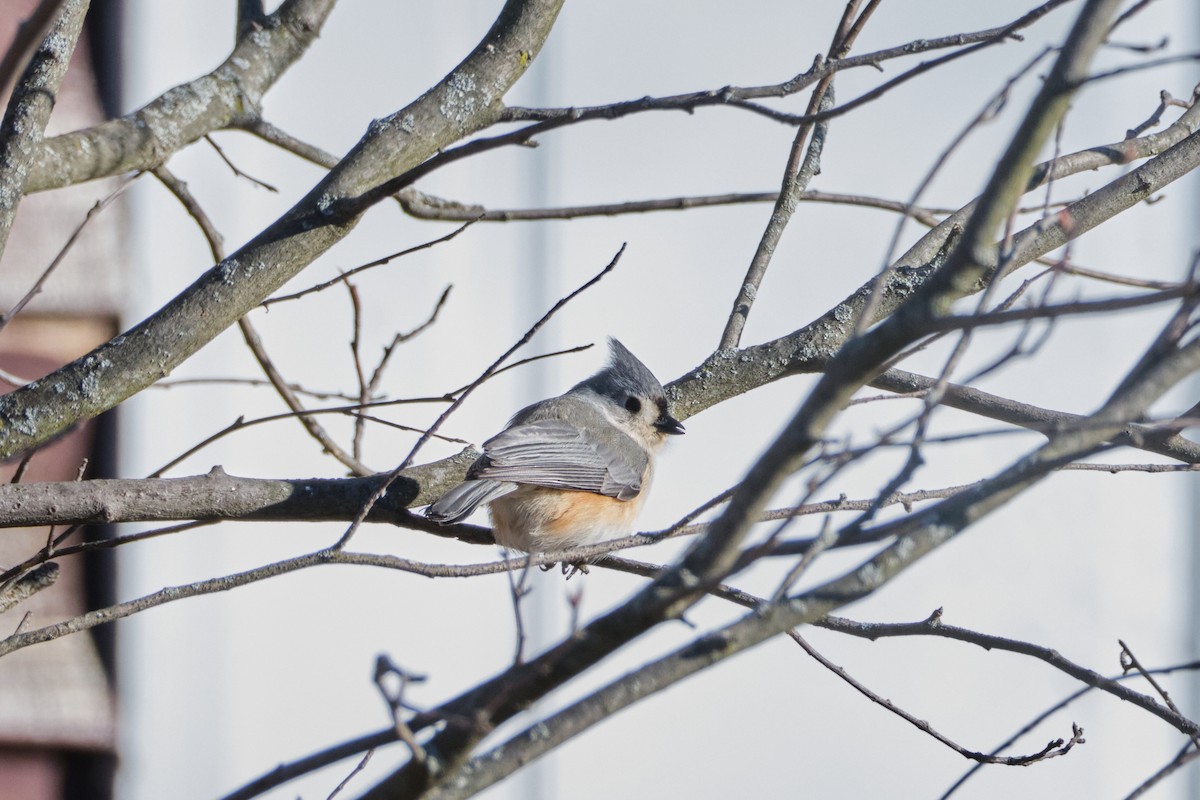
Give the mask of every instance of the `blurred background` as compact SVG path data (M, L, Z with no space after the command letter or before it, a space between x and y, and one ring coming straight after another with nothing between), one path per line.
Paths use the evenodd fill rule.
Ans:
M84 751L117 753L116 797L220 796L282 763L390 724L371 674L379 653L427 678L406 699L429 707L504 668L513 656L514 624L507 577L429 580L383 570L323 566L123 619L102 651L115 668L115 706ZM618 337L667 383L712 353L771 206L753 205L542 223L476 224L456 239L359 276L363 352L376 355L398 331L422 324L447 286L454 286L436 324L399 350L381 388L389 398L431 396L470 382L552 305L628 247L616 271L557 315L529 346L529 355ZM943 607L946 622L1041 644L1106 675L1119 672L1119 637L1149 666L1198 658L1194 480L1190 475L1070 472L1054 476L844 613L857 620L916 621ZM971 764L864 698L782 636L622 712L486 794L491 798L781 795L939 797ZM581 106L733 85L775 84L803 70L828 46L842 3L613 1L567 4L545 49L506 101L515 106ZM578 125L541 137L539 147L498 150L436 172L416 188L444 198L496 208L523 208L777 189L794 130L759 116L723 107ZM488 30L501 1L341 3L311 49L265 97L264 118L335 155L348 151L372 121L407 104L451 70ZM906 200L954 137L1036 53L1060 41L1080 5L1071 2L1013 41L935 71L832 123L816 189ZM862 641L820 630L803 631L812 644L867 685L968 748L987 751L1079 685L1042 662L938 639ZM1034 752L1080 723L1088 740L1068 755L1023 769L988 766L955 796L1123 797L1184 746L1179 734L1145 713L1093 692L1021 739L1014 752ZM822 314L884 266L898 219L880 210L803 203L788 229L747 323L743 345L779 337ZM221 63L234 41L235 3L117 0L97 5L91 64L116 113L126 113ZM639 528L656 531L738 481L799 405L813 379L797 376L719 405L687 421L688 433L667 448ZM130 188L118 223L125 233L100 262L122 267L113 285L91 282L96 258L55 279L105 297L91 312L125 328L153 312L213 264L199 229L170 194L147 176ZM1057 326L1036 358L1017 361L981 384L988 391L1060 411L1092 412L1148 344L1168 312L1158 309ZM337 540L344 525L237 523L147 541L119 550L112 593L120 600L312 551ZM239 169L279 191L236 177L203 141L169 159L234 249L290 208L323 175L320 169L241 132L215 132L213 140ZM146 390L120 408L114 475L142 477L233 421L286 411L271 388L206 383ZM1181 280L1196 248L1199 189L1195 174L1072 245L1073 262L1147 279ZM354 391L353 321L347 291L337 288L250 314L282 374L309 390ZM1119 76L1081 92L1061 134L1061 152L1117 141L1154 111L1161 89L1188 98L1198 73L1187 63ZM216 465L241 477L341 476L346 473L291 419L227 435L166 473L197 475ZM524 404L564 390L603 363L603 346L510 371L484 385L441 432L481 443ZM1027 11L1032 0L884 2L860 37L855 53L1007 23ZM954 151L922 198L927 206L958 208L979 191L1047 63L1018 83L1006 108ZM298 291L372 259L448 234L456 224L417 221L382 203L344 240L282 291ZM584 621L629 597L642 579L595 569L566 583L556 571L537 576L528 610L535 649L569 633L571 594L580 593ZM994 473L1040 441L1022 433L933 448L910 489L964 484ZM357 533L354 548L438 563L493 561L498 552L375 524ZM1123 42L1198 51L1200 15L1189 0L1159 0L1121 28ZM549 699L544 711L560 706L696 636L695 630L669 624ZM262 376L236 329L227 331L174 372L171 380ZM907 401L856 405L840 419L835 435L863 442L916 409ZM838 479L826 496L871 497L907 455L896 449ZM363 462L387 471L409 452L412 434L370 427ZM349 760L277 789L270 797L325 797L355 765ZM402 745L379 751L347 791L352 797L406 758ZM1151 796L1200 799L1200 771L1194 765ZM962 374L1008 349L1013 332L983 334ZM841 73L835 87L842 101L877 85L881 74L868 69ZM937 433L991 430L997 425L946 409L935 418ZM820 558L807 583L837 575L865 557L854 551ZM701 628L738 618L741 610L709 600L688 616ZM1186 714L1200 715L1196 680L1173 675L1167 686ZM769 594L785 565L768 565L739 576L738 586ZM1116 167L1056 185L1062 199L1103 185L1120 173ZM434 419L440 406L400 406L387 419L418 427ZM1055 287L1060 300L1113 292L1075 279ZM936 375L947 349L932 347L904 367ZM633 555L665 563L687 544L676 540ZM1165 399L1161 412L1190 408L1194 385ZM1141 57L1110 47L1097 64L1112 67ZM453 454L462 445L431 443L418 461ZM329 430L348 442L353 423L328 419ZM82 209L109 189L86 185ZM778 105L800 113L806 94ZM809 517L795 531L816 532L821 522ZM918 62L888 62L885 77ZM901 246L922 233L907 223ZM1118 451L1116 462L1151 460Z

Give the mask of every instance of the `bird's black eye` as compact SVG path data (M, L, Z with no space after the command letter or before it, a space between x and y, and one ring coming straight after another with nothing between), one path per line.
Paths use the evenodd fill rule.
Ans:
M641 409L642 403L637 397L629 396L625 402L625 407L631 414L637 414Z

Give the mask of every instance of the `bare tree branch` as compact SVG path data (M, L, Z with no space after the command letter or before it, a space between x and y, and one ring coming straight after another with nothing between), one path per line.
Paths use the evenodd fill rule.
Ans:
M925 620L914 623L863 623L831 617L821 622L821 627L872 640L885 637L922 635L943 637L974 644L987 650L1001 650L1029 656L1044 662L1088 686L1102 690L1125 702L1132 704L1158 717L1181 732L1190 735L1200 730L1200 726L1149 695L1134 690L1119 681L1070 661L1053 649L1009 638L991 635L943 623L939 610Z
M27 26L29 40L35 33L44 32L45 36L11 95L0 129L0 255L4 252L20 200L33 182L30 172L54 104L54 100L77 43L90 0L67 0L62 3L43 2ZM4 88L32 43L19 34L10 51L11 61L6 57L3 69L11 72L0 76L4 81L0 88Z
M1031 25L1069 0L1049 0L1007 25L969 33L916 41L859 56L836 59L818 59L810 69L778 84L752 87L727 87L667 97L649 97L623 103L584 108L540 109L509 107L501 119L506 122L610 119L647 110L682 110L690 113L701 106L732 105L793 125L817 122L839 115L880 96L896 86L947 62L1013 38L1018 31ZM751 102L756 99L788 96L801 91L837 71L866 66L878 68L884 61L952 47L962 48L954 53L922 64L849 103L829 110L802 116L779 112Z
M466 204L440 198L410 188L397 192L397 199L406 213L418 219L451 221L509 222L559 219L564 220L595 216L610 216L658 211L679 211L697 208L754 203L776 203L780 196L779 192L753 192L667 198L591 205L536 209L490 209L474 204ZM936 216L951 213L942 209L909 206L902 202L867 196L808 190L796 193L796 201L860 206L906 214L931 227L938 223Z

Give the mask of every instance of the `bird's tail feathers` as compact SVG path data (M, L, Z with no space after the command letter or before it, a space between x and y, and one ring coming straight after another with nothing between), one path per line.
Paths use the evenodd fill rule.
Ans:
M466 481L451 490L427 508L425 513L428 518L441 524L448 524L460 521L469 515L480 505L514 491L517 487L516 483L487 479Z

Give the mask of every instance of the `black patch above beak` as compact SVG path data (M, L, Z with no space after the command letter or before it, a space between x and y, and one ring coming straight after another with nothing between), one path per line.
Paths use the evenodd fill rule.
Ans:
M680 435L686 432L684 427L680 422L669 415L663 413L654 424L655 428L662 433L673 435Z

